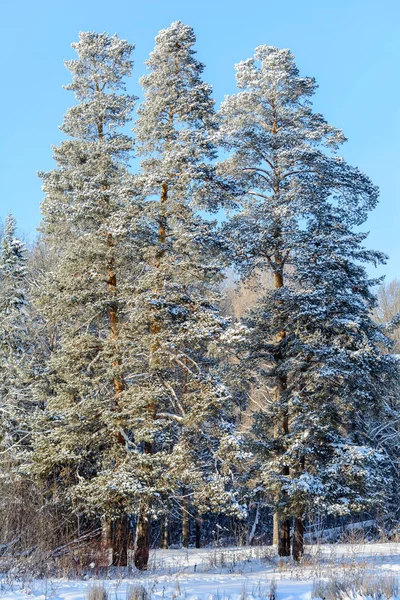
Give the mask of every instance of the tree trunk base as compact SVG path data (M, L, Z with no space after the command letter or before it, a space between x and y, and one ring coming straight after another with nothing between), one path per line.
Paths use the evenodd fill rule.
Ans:
M197 548L201 548L201 521L199 517L197 517L195 521L195 532L196 540L195 547Z
M134 563L136 568L141 571L146 570L148 565L149 555L149 532L150 524L148 515L144 511L140 511L137 524L134 555Z
M123 567L127 566L128 562L128 553L129 531L129 521L128 516L125 514L112 523L112 566Z
M278 534L278 555L282 557L290 556L291 552L290 543L290 519L286 519L279 521Z
M300 518L295 517L294 522L294 532L292 546L292 552L293 558L296 562L300 561L304 554L304 521Z

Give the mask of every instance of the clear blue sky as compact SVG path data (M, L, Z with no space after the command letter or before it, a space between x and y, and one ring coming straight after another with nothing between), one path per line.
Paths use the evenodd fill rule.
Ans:
M62 61L75 55L70 47L81 29L114 32L136 44L134 75L129 90L140 95L136 80L144 71L143 63L153 46L155 33L175 20L180 20L196 28L198 57L207 65L205 77L213 86L217 103L235 88L233 64L251 56L255 47L264 43L292 49L302 74L315 76L320 87L314 104L332 124L343 129L349 141L342 150L345 158L365 171L381 189L380 205L370 217L366 228L371 231L368 245L390 254L388 265L381 270L389 279L400 276L400 100L400 0L158 0L4 0L0 2L1 120L0 153L1 176L0 219L11 210L17 219L21 231L33 237L40 220L41 186L35 172L53 167L51 147L62 139L58 129L65 111L74 101L72 94L61 89L70 79Z

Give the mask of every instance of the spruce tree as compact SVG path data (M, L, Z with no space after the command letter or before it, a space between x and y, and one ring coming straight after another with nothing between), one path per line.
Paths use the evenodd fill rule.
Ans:
M326 393L329 386L329 358L339 346L342 360L347 359L336 381L346 380L350 390L351 355L343 331L333 336L328 320L339 306L342 314L351 307L360 314L354 316L361 331L352 349L357 357L365 340L371 345L371 362L365 366L365 396L372 405L373 374L379 370L380 356L373 337L374 327L368 316L372 303L370 285L364 271L353 264L356 259L375 260L383 257L373 253L369 255L359 246L361 238L351 233L351 227L362 223L368 213L376 204L378 193L367 177L334 153L345 140L342 132L329 125L321 115L313 111L310 99L316 90L315 79L300 76L290 51L267 46L256 48L255 57L236 65L239 93L225 99L220 112L222 141L232 155L221 164L221 171L235 177L243 192L242 208L226 227L235 255L235 263L246 279L258 271L268 270L274 275L274 289L266 292L248 318L248 339L241 344L247 361L269 400L261 411L256 411L253 443L260 460L260 476L275 508L274 537L280 555L290 555L290 516L297 517L295 539L301 539L305 511L302 495L318 443L311 436L313 418L318 418L320 432L330 428L332 437L325 459L332 471L354 451L354 462L375 458L367 452L359 451L346 427L345 442L341 438L342 427L340 402L345 402L338 389L330 390L325 401L317 392L320 372L326 373ZM327 211L335 212L335 207L346 215L347 231L337 236L343 257L327 256L326 244L332 239L331 213L318 229L319 239L315 228ZM332 284L336 270L343 271L343 285L349 285L348 298L341 297L342 290L333 286L328 291L317 274L317 266ZM358 398L353 394L345 399L357 414ZM359 479L354 478L352 492L359 486L359 503L364 497ZM324 488L324 502L332 508L334 502ZM320 369L313 370L315 353L321 358ZM310 292L319 296L314 305L307 301ZM344 328L351 328L349 315L347 324L339 320ZM306 342L306 333L312 331L313 338ZM300 542L300 551L295 543L296 559L302 551ZM325 355L316 348L323 342ZM311 379L302 381L304 370ZM299 446L299 437L303 440L304 450ZM324 343L319 327L324 328ZM339 440L344 444L340 453Z
M35 301L44 321L56 331L56 345L50 356L47 371L42 377L43 389L36 392L45 404L44 416L37 419L32 470L44 481L50 482L48 493L52 501L67 503L70 510L102 521L106 537L110 535L113 548L113 564L124 565L127 560L128 514L132 513L132 493L118 481L118 470L126 466L125 474L130 471L128 435L121 405L127 382L127 375L135 369L126 314L127 300L134 294L140 263L138 256L139 236L136 227L139 207L134 198L132 178L128 170L128 162L133 143L131 137L121 130L130 120L136 98L126 94L124 80L131 72L133 46L114 35L83 32L72 46L79 58L65 62L73 78L65 88L74 92L78 103L67 111L61 129L69 138L53 149L57 167L41 175L45 197L42 206L43 219L41 228L44 242L54 256L53 266L43 276L37 289Z

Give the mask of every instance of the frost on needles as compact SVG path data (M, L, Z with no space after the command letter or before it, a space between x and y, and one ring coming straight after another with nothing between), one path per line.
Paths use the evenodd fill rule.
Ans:
M131 76L133 45L113 34L84 32L73 46L78 58L66 62L76 103L66 113L61 129L66 138L54 150L55 168L41 175L44 193L40 238L29 253L15 236L15 219L7 218L0 256L0 394L0 496L0 531L5 539L16 539L22 548L65 548L76 539L92 552L97 565L126 566L132 559L137 569L147 569L151 545L210 543L223 532L227 543L237 536L251 544L258 535L277 544L279 554L300 560L304 550L304 530L317 514L332 520L375 511L394 512L398 505L398 429L399 363L390 353L390 334L400 317L379 326L374 320L376 280L368 278L366 267L386 261L384 254L364 248L365 234L359 231L379 197L375 185L337 154L346 137L312 109L315 79L300 76L291 51L260 45L252 58L236 65L237 89L216 112L211 86L203 80L204 65L196 58L194 29L178 21L158 34L140 83L144 95L133 118L137 98L127 93L126 79ZM225 281L229 265L242 286L254 284L257 301L248 301L242 317L228 315ZM4 507L12 496L23 510L14 521ZM209 217L230 207L221 224ZM40 516L41 530L34 531L30 523Z

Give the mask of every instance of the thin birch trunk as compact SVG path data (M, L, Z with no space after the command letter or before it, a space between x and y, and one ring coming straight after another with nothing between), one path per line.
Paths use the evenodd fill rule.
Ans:
M248 537L248 545L252 545L256 530L259 520L259 513L260 505L258 501L257 506L255 518L253 522L251 530Z
M169 504L167 504L167 510L164 519L162 537L162 541L161 545L162 549L168 549L169 547Z

